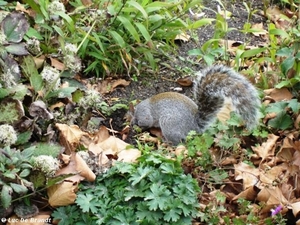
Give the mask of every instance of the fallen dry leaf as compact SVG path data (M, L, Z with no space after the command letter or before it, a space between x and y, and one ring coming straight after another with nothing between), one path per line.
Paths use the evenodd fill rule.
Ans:
M74 176L69 177L65 180L71 181L75 183L79 183L81 181L85 179L89 181L94 181L96 177L94 173L91 170L86 164L86 163L81 157L81 156L76 153L73 152L71 155L70 161L68 165L56 171L56 176L64 174L74 174Z
M137 158L139 158L141 155L141 151L140 151L137 149L125 149L121 151L117 154L118 158L118 161L126 162L133 163L131 162L136 162Z
M51 65L52 66L57 69L61 71L63 71L65 69L65 65L61 62L58 60L54 58L50 57Z
M246 190L246 189L255 185L257 186L259 183L259 176L260 172L259 169L252 167L249 165L243 162L238 163L240 164L236 164L234 165L235 171L235 179L238 180L243 180L243 189Z
M76 183L64 181L64 182L57 184L56 184L52 186L47 189L47 193L49 198L49 204L53 207L64 206L69 205L74 203L76 198L76 192L78 188L78 183Z
M273 134L269 134L268 137L267 141L266 141L259 146L252 146L253 151L255 152L258 157L262 158L262 161L273 156L274 156L275 150L275 146L277 139L278 141L279 136L277 136Z
M79 172L80 176L84 177L86 180L91 182L95 180L96 178L96 176L91 170L86 163L79 154L75 154L75 155L74 159L75 163L76 172Z
M177 83L182 86L187 87L189 87L193 85L193 82L191 77L189 76L186 77L177 79L176 82Z
M232 199L234 201L238 200L239 199L245 199L249 201L251 201L255 200L258 192L258 188L257 188L254 186L250 186L250 187L241 192Z
M252 34L256 36L259 36L268 34L268 33L263 27L263 23L258 23L254 24L250 27L255 31L252 31Z
M257 196L257 200L261 202L265 202L268 205L284 205L288 203L287 199L286 199L282 193L282 192L278 186L266 186L259 192Z
M300 209L300 200L299 198L298 202L292 203L291 205L294 216L297 217L299 215Z
M294 97L293 96L290 91L286 88L276 89L277 88L273 88L271 89L265 89L264 92L266 96L267 97L272 99L276 102L286 100L290 100Z
M176 35L175 40L183 41L184 42L188 42L190 39L190 35L189 35L186 33L181 33Z
M89 136L89 134L85 132L84 132L76 125L69 125L57 123L55 125L58 129L60 131L59 136L59 138L61 145L65 147L66 151L66 153L70 154L75 151L80 143L81 138L84 136L90 137Z

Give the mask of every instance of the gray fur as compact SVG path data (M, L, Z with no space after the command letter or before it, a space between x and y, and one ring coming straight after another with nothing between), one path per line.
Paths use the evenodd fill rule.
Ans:
M232 102L235 111L242 117L245 122L246 126L249 130L254 128L258 124L260 103L258 93L254 86L244 77L236 72L232 69L221 65L217 65L205 69L197 74L194 91L196 102L194 102L189 98L181 94L174 92L168 92L159 94L151 97L139 103L135 109L132 124L136 124L143 128L157 127L161 128L164 137L166 141L176 145L185 139L188 133L192 130L202 133L216 119L216 115L223 106L225 98L230 98Z

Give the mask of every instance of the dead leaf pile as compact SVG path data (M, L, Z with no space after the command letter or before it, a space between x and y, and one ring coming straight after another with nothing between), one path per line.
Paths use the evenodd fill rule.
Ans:
M74 125L58 124L57 122L56 126L59 130L61 143L65 148L65 154L60 155L63 163L61 169L56 172L57 176L68 174L74 174L67 178L62 182L48 188L49 203L52 207L65 206L71 204L73 204L76 198L76 192L78 188L78 185L83 179L91 182L96 179L96 174L99 174L110 168L114 161L133 162L141 155L140 151L136 149L128 148L129 144L115 137L110 135L108 131L104 126L100 127L99 131L94 134L90 134L81 130L78 126ZM88 150L81 154L81 152L76 152L79 146L83 146Z

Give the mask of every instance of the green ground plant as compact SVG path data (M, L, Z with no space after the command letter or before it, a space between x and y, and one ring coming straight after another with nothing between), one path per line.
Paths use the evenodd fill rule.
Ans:
M52 215L56 219L60 220L59 225L73 224L74 221L79 222L87 221L91 224L133 224L181 224L190 224L192 219L198 215L198 204L197 196L199 189L194 179L189 175L185 175L181 167L180 162L172 159L168 159L157 153L145 153L136 164L118 163L106 173L98 177L94 184L86 185L82 185L79 192L74 206L61 207L55 210ZM66 217L66 213L72 211L72 216Z

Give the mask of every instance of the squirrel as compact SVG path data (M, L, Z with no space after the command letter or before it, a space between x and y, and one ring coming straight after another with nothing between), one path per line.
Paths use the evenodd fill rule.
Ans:
M167 142L176 145L183 141L191 130L202 133L216 120L218 112L221 110L226 100L231 99L233 110L243 119L248 130L251 130L257 126L259 118L259 109L261 105L258 92L254 86L243 76L227 66L219 65L214 65L196 73L196 78L194 82L194 94L195 102L186 96L176 92L167 92L158 94L144 100L137 104L134 110L133 117L131 123L133 125L137 125L142 128L147 128L156 127L161 129L163 137Z

